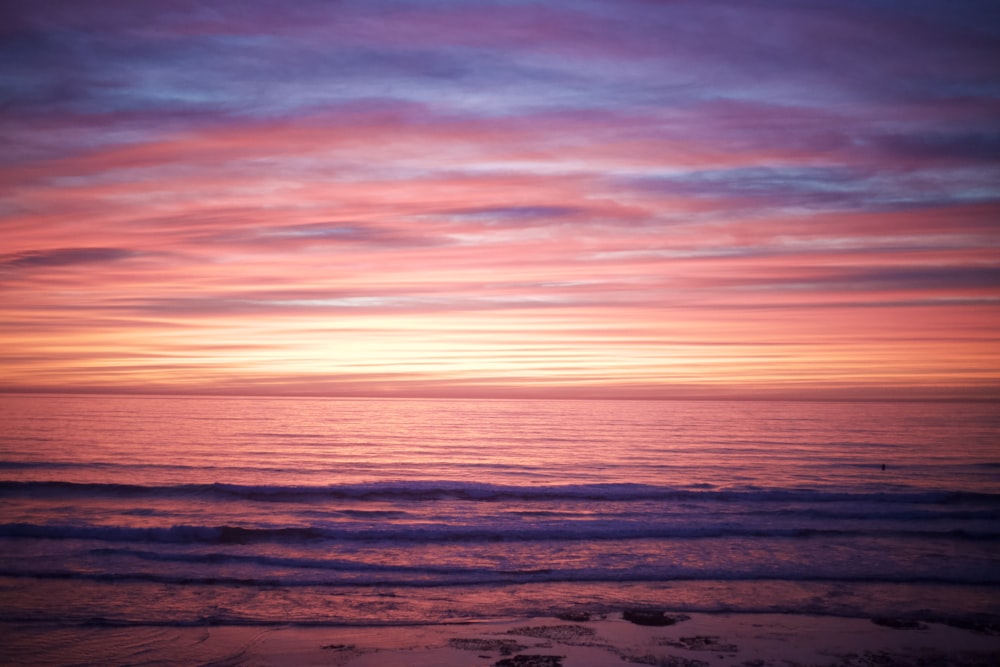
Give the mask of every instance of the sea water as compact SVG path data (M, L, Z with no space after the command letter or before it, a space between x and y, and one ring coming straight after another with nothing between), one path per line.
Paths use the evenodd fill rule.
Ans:
M444 400L0 395L0 620L22 633L53 637L66 628L273 624L399 624L444 622L655 606L678 611L787 612L862 616L903 615L937 618L1000 617L1000 411L990 403Z

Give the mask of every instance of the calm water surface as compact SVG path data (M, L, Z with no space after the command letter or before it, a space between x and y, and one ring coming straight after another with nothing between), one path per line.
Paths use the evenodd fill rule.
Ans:
M906 614L938 618L1000 615L1000 413L994 404L871 403L265 399L62 396L1 396L0 412L0 610L25 643L76 627L166 628L202 624L400 624L656 605L682 611L779 611L853 615Z

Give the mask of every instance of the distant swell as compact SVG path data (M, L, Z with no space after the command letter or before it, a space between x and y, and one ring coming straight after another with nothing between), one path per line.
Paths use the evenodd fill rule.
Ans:
M249 500L259 502L309 503L335 499L431 501L446 499L477 501L531 500L650 501L693 501L786 503L791 502L865 502L945 505L975 503L1000 507L1000 494L945 491L850 493L809 489L742 489L724 490L663 487L639 484L581 484L554 486L512 486L458 482L393 482L322 486L297 486L216 484L188 484L153 486L126 484L80 483L57 481L0 481L0 496L61 497L98 497L103 496L141 498L197 496L213 499Z
M475 542L581 540L676 539L737 537L778 538L827 537L845 536L849 537L948 538L958 540L999 541L1000 533L962 530L935 531L842 530L833 529L745 527L738 523L706 526L686 524L679 525L605 520L601 521L532 525L520 527L478 527L439 525L415 525L376 527L257 527L178 525L167 527L140 527L14 523L0 524L0 538L24 538L93 540L97 541L190 544L244 544L266 542L296 542L321 540L348 541L428 542Z
M409 576L394 577L376 574L365 576L314 578L263 575L258 577L174 575L150 572L130 572L120 573L53 570L0 570L0 577L15 579L58 579L115 583L136 582L188 586L225 586L297 588L304 587L329 587L333 588L383 586L402 588L432 588L450 586L501 585L531 583L617 583L680 581L795 581L799 582L924 584L1000 586L1000 576L967 576L958 571L937 576L916 576L904 573L850 576L835 574L825 575L812 572L784 572L779 576L764 572L669 569L655 569L622 571L597 569L516 571L456 570L445 575L421 577Z

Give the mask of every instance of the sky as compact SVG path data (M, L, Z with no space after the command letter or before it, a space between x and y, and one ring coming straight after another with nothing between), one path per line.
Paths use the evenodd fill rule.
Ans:
M1000 5L991 1L811 0L315 0L33 0L0 3L0 390L359 396L689 398L1000 398Z

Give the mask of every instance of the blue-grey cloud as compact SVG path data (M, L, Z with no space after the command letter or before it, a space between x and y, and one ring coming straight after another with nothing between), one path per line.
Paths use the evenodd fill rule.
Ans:
M835 275L833 279L845 287L857 286L863 289L908 289L912 290L959 289L997 289L1000 285L1000 266L940 266L890 267L889 266L852 271L844 271L839 275Z
M0 255L0 267L11 269L30 269L71 266L76 265L114 262L136 256L135 252L127 249L103 247L72 247L46 250L28 251L4 255Z
M448 219L456 219L466 222L480 222L490 225L498 224L513 225L531 224L553 220L573 218L587 213L587 208L572 206L540 205L522 205L514 206L450 209L443 211L439 214Z
M979 131L930 132L884 135L873 138L873 143L889 153L902 158L923 161L939 161L969 163L992 163L1000 166L1000 133L994 129Z
M957 180L947 171L939 171L917 159L917 164L903 165L897 168L883 167L877 163L837 164L821 167L757 167L694 171L671 176L628 179L622 185L642 190L720 201L729 199L742 209L749 207L770 210L790 208L818 211L886 211L907 209L915 207L938 207L958 204L1000 201L1000 189L982 176L974 179L967 176ZM943 147L941 152L951 151L953 155L964 149ZM919 171L918 175L911 175L910 171Z
M667 177L645 177L629 180L628 185L643 190L714 200L737 199L741 201L740 207L748 205L748 201L759 201L759 206L770 209L793 206L820 209L860 208L886 198L885 183L875 183L872 175L845 167L759 167L695 171Z
M933 292L939 290L949 292L952 299L970 298L962 294L962 290L994 290L1000 286L1000 266L987 266L952 265L948 266L876 266L857 268L821 267L811 270L793 271L783 274L779 271L773 275L742 276L730 284L737 289L794 290L837 292Z

